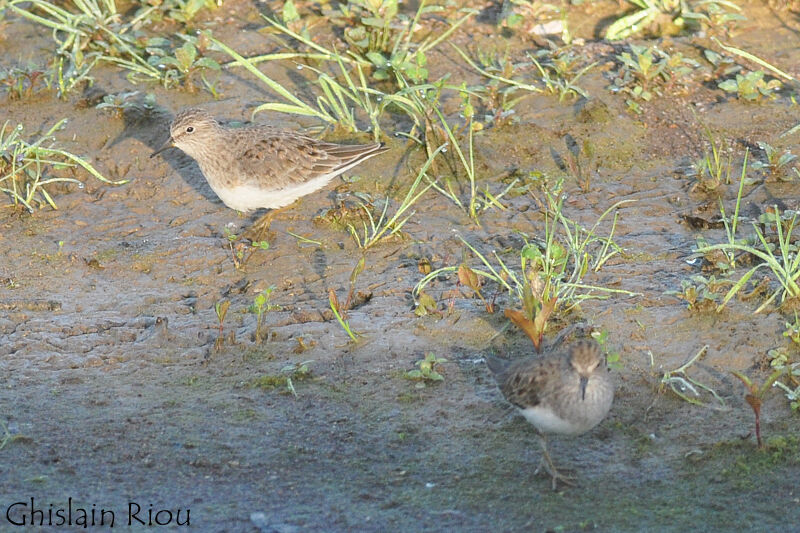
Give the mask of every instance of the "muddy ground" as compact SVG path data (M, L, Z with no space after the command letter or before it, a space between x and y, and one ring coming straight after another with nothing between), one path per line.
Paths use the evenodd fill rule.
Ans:
M565 178L565 214L589 226L617 200L634 200L620 208L614 240L624 251L586 281L640 295L589 301L552 321L547 340L567 324L582 322L609 333L608 345L622 355L615 404L607 420L582 438L552 438L553 456L576 471L580 485L552 492L547 479L533 474L540 457L534 430L502 400L481 357L492 352L514 358L532 353L530 341L498 312L490 315L468 289L457 289L454 276L443 276L428 287L443 316L415 317L411 290L422 277L418 261L428 259L434 268L459 264L465 251L458 234L484 252L506 251L511 265L524 233L541 239L544 222L531 194L519 194L481 215L479 227L447 199L431 190L419 202L402 238L369 248L355 288L372 297L349 313L351 327L364 336L353 344L329 311L329 287L343 299L361 252L347 232L324 219L360 191L398 203L425 158L415 145L389 136L389 152L358 167L353 181L338 180L275 219L269 250L256 252L243 268L236 268L224 228L237 232L256 218L239 216L216 199L194 162L175 149L152 161L147 156L164 141L173 112L188 105L202 105L221 118L247 120L252 107L274 97L240 70L230 69L222 78L223 97L139 85L156 95L157 107L115 115L92 107L103 94L132 90L123 73L110 68L96 70L94 88L60 101L51 93L0 102L0 114L33 135L66 116L70 121L56 136L66 149L90 158L107 176L131 180L114 188L81 175L87 186L57 191L58 211L0 209L0 430L0 531L20 531L6 520L7 506L34 498L37 508L112 509L118 526L127 526L128 504L189 513L196 531L573 531L800 530L800 462L798 416L777 389L769 394L763 409L763 431L770 447L756 450L752 414L731 369L764 380L767 351L790 343L782 335L792 312L774 308L753 314L762 300L734 301L721 313L693 311L666 291L680 289L681 281L701 271L702 262L689 260L698 234L719 243L724 232L687 225L685 215L714 216L719 196L731 207L736 184L708 193L695 189L687 171L706 146L702 124L731 143L737 169L746 147L762 141L800 153L797 135L778 137L799 122L791 84L770 102L747 104L700 80L643 106L643 115L628 112L623 96L611 94L606 65L624 45L594 41L599 7L573 7L576 34L588 40L581 52L601 63L581 80L590 101L560 102L552 95L533 95L516 106L516 124L488 128L475 138L480 183L496 193L503 185L493 178L514 169ZM754 2L730 42L800 77L800 21L795 13ZM224 41L249 55L278 49L268 35L249 31L260 5L236 1L198 19ZM727 405L723 410L695 406L657 388L664 371L679 367L706 344L709 352L688 374L715 389ZM743 215L753 221L769 205L798 210L797 184L752 175L756 181L744 189ZM48 57L50 32L13 17L4 29L3 56L27 60ZM596 146L588 192L558 164L568 135ZM498 6L490 4L454 38L466 46L496 39L493 21ZM448 360L440 368L445 381L420 388L403 375L429 352ZM479 84L480 78L444 46L431 54L431 70ZM256 316L246 310L260 291L274 285L264 340L255 342ZM661 44L697 57L709 41L691 35ZM256 119L295 129L319 124L287 115L259 114ZM280 381L286 366L309 361L310 374L293 379L296 397ZM214 305L230 300L223 347L214 349L218 325ZM263 67L284 84L297 83L290 64ZM519 58L537 46L525 36L511 35L512 51ZM75 525L40 530L81 530ZM617 1L603 6L617 15ZM498 309L512 305L500 295Z

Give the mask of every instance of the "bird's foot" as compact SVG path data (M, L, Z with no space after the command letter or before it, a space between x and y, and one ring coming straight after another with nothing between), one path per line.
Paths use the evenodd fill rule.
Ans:
M259 247L259 244L265 242L270 238L274 236L274 232L270 232L270 227L272 220L272 216L273 212L271 212L258 220L250 227L243 232L241 238L244 239L249 240L254 247Z
M566 474L567 472L572 473L571 470L566 469L558 470L548 457L543 456L540 461L539 465L533 475L537 475L544 470L551 478L551 486L552 490L556 491L558 486L558 481L565 485L573 487L576 486L575 476Z
M242 268L257 250L267 250L270 246L270 242L274 237L274 232L270 232L270 227L274 214L279 210L273 210L257 220L254 224L242 232L241 236L231 246L234 257L233 257L236 268Z

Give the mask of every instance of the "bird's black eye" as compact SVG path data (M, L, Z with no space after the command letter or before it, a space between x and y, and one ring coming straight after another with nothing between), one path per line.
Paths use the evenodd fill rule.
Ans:
M192 126L190 126L186 128L186 132L188 133L192 133L194 131L194 127Z

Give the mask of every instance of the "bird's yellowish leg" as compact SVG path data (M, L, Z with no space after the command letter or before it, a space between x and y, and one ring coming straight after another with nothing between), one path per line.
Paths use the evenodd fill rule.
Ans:
M552 490L557 490L557 484L559 480L566 485L571 486L575 485L573 477L562 475L555 466L547 450L547 441L544 434L540 434L539 439L542 450L542 457L540 462L540 466L536 471L537 474L542 465L551 477L551 482Z

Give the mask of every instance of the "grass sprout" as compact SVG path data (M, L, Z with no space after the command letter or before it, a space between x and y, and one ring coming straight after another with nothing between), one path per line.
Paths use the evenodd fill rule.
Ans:
M718 83L718 87L727 92L736 94L738 98L748 101L758 101L763 97L772 98L776 97L775 91L781 88L781 81L773 79L768 82L764 80L765 73L761 70L749 72L745 74L735 74L735 78L725 80Z
M659 385L661 391L667 387L680 398L694 405L707 407L718 410L726 410L727 406L723 398L718 395L715 390L693 378L688 375L687 371L693 364L707 353L709 346L705 345L692 357L685 363L676 369L664 372ZM701 390L711 394L714 399L714 403L701 400L702 395Z
M730 0L683 0L679 1L669 0L627 0L637 8L629 14L619 18L607 28L605 36L606 40L621 40L636 34L649 27L660 18L665 17L669 18L675 30L698 28L706 27L711 28L733 24L746 18L740 14L741 8Z
M733 215L730 219L726 216L724 205L721 197L719 200L721 216L725 230L727 241L730 244L744 244L748 241L736 238L741 202L745 180L749 154L749 149L747 149L744 157L738 190ZM731 251L723 251L726 261L724 270L736 268L736 259L735 254Z
M753 245L731 242L699 247L696 251L703 254L719 250L728 254L736 252L744 252L756 257L762 261L749 270L733 285L717 308L717 313L721 311L730 300L735 295L741 290L757 271L768 268L780 285L769 298L756 309L754 313L759 313L780 295L782 302L800 297L800 286L797 281L800 276L800 256L797 252L797 244L792 241L792 235L797 223L798 212L785 212L786 218L782 216L777 206L773 206L772 212L768 214L766 226L775 226L775 243L768 242L766 235L766 228L763 232L757 223L753 222L753 228L761 247L757 248Z
M714 190L722 184L730 184L730 178L732 159L730 155L723 155L727 150L727 145L722 140L717 141L708 127L703 125L705 135L710 147L710 151L704 148L704 157L694 164L694 171L697 176L697 186L708 191Z
M798 80L789 74L764 60L746 51L722 43L716 38L712 36L712 41L714 42L724 50L732 54L739 56L755 63L771 71L781 77L785 79L797 82Z
M332 287L329 291L329 305L335 317L340 325L350 338L352 342L357 342L358 338L360 334L354 331L350 326L349 321L346 317L346 310L341 307L336 293Z
M255 337L255 341L259 344L266 335L266 334L262 337L263 318L268 312L281 309L281 306L271 303L271 293L275 290L276 286L270 286L257 294L254 299L253 302L248 309L249 312L256 314L257 318Z
M222 299L216 302L214 308L218 323L218 332L217 337L215 340L215 351L219 351L222 347L224 343L224 323L230 304L229 300Z
M301 362L287 365L282 368L281 372L286 375L286 389L296 398L298 396L293 382L293 378L298 381L308 379L312 373L309 366L314 360L308 360Z
M8 445L13 442L18 440L23 441L30 438L22 434L17 433L15 429L10 429L4 420L0 420L0 452Z
M536 67L547 92L559 96L559 103L568 97L579 97L588 98L586 91L577 85L578 80L591 69L596 66L597 62L590 63L574 73L575 66L580 60L579 56L570 50L542 50L534 56L529 53L527 54Z
M392 216L387 218L389 203L388 195L380 213L377 217L373 213L373 209L361 200L359 203L368 220L362 222L362 232L358 231L354 225L349 222L347 226L358 247L365 250L386 238L399 233L402 228L415 213L414 211L404 217L405 213L417 202L420 197L432 187L432 182L418 191L420 185L435 157L439 155L446 145L441 145L428 159L419 172L415 180L410 187L400 205Z
M436 190L466 212L476 225L480 226L479 214L493 207L506 209L499 200L504 196L516 185L517 179L509 184L504 190L497 194L489 192L488 186L482 191L478 191L476 180L476 174L474 160L474 135L475 131L471 115L468 119L466 127L467 133L467 142L466 155L449 123L437 106L434 111L439 119L441 128L446 136L447 147L452 149L456 156L456 165L454 169L460 168L467 179L469 189L469 197L462 201L460 193L454 189L452 181L447 177L443 179L443 184L429 178L429 184ZM455 169L454 174L462 174Z
M763 449L764 445L761 434L760 415L763 399L767 391L785 374L785 368L776 370L760 385L753 381L748 377L740 372L732 370L732 374L738 378L743 383L747 389L747 393L745 395L745 399L752 409L755 417L755 433L758 447Z
M519 90L527 91L532 94L543 92L542 89L534 85L507 77L495 74L477 65L466 53L453 43L450 43L453 48L469 66L483 76L491 80L502 83Z
M7 120L0 129L0 191L10 196L14 206L22 205L30 212L34 212L34 207L47 205L57 210L57 206L46 186L56 183L73 183L82 189L83 183L75 178L54 176L49 174L50 170L74 169L80 167L97 179L107 184L122 185L128 180L112 181L107 179L89 163L79 156L54 146L54 133L66 124L67 119L62 119L37 140L30 143L21 137L23 130L22 123L12 128Z
M359 276L365 268L366 263L366 259L363 254L351 272L349 280L349 289L346 301L343 306L339 301L336 292L333 288L329 288L328 292L329 298L329 305L336 319L350 338L352 342L356 342L361 335L352 329L347 318L347 314L353 305L356 294L356 283Z
M438 357L432 352L427 352L423 360L418 360L415 364L418 368L404 372L404 377L410 380L417 381L417 388L424 388L427 383L434 383L444 381L444 376L436 369L440 365L447 362L447 359Z
M629 44L630 52L625 51L615 57L621 63L614 76L610 89L614 92L624 92L632 98L625 100L630 109L637 113L642 113L639 101L649 102L657 95L662 94L662 88L668 88L676 84L684 83L693 69L698 67L699 63L678 53L669 54L655 46L648 47Z

